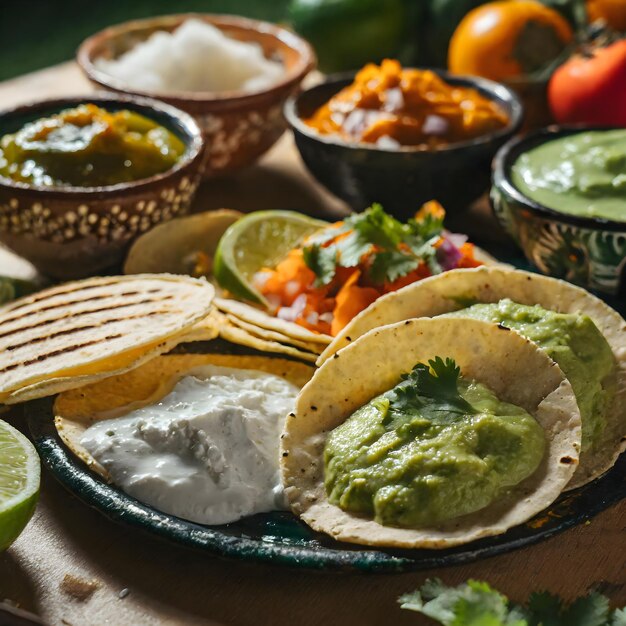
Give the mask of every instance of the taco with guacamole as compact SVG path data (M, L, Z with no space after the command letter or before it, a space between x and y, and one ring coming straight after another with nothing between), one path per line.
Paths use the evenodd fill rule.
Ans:
M439 319L412 319L372 330L325 362L299 394L294 412L288 415L281 442L283 483L292 510L313 528L342 541L381 546L411 548L445 548L503 532L525 521L551 504L570 481L578 463L581 433L580 415L572 387L558 366L538 346L514 332L481 320L445 318Z
M321 356L318 363L323 362L372 328L416 317L433 317L443 315L484 320L513 330L534 342L558 364L572 384L582 416L582 448L580 465L568 488L578 487L598 477L611 468L626 444L626 321L605 303L582 289L564 281L527 272L492 267L454 271L421 281L380 299L349 323Z

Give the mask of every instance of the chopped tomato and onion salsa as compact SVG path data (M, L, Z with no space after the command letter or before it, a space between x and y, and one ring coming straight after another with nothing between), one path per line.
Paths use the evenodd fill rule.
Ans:
M380 296L432 275L456 268L476 267L483 264L474 257L474 246L466 241L466 236L449 233L443 229L444 209L436 202L432 201L424 205L405 225L384 212L381 206L376 204L360 214L355 214L308 237L273 268L263 268L253 276L253 284L267 300L276 316L314 331L335 336L359 313Z
M385 59L380 66L368 64L356 74L354 82L340 91L304 122L324 135L335 135L348 142L367 143L394 150L401 146L417 146L426 149L433 149L472 139L505 127L509 122L507 114L497 103L485 97L476 89L447 82L432 70L404 69L397 60Z

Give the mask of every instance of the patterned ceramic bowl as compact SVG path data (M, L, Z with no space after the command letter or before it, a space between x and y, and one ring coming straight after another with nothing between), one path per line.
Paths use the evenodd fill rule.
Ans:
M621 297L626 294L626 221L620 222L605 219L575 216L553 210L531 200L513 185L511 178L511 168L521 154L547 141L586 130L607 130L607 128L571 127L553 126L513 139L500 149L493 163L493 185L491 193L492 206L499 221L520 246L528 259L544 273L580 284L590 289Z
M147 117L166 127L185 143L187 150L174 167L163 173L137 181L101 187L39 187L0 177L0 242L32 262L43 274L60 279L79 278L103 271L121 262L130 243L138 236L157 224L187 212L197 187L201 174L203 140L200 129L190 116L170 106L148 99L132 97L115 97L98 95L92 98L69 98L41 101L0 112L0 136L17 131L27 123L89 101L110 111L129 109Z
M302 80L315 65L315 56L308 43L288 30L269 23L238 17L201 14L183 14L132 21L105 29L85 40L78 50L77 61L90 80L99 87L118 92L157 98L193 115L203 131L206 141L206 175L213 175L231 172L251 164L279 139L286 127L282 111L283 104L287 97L297 90ZM214 25L231 38L257 43L261 46L266 57L281 61L286 69L282 79L267 89L255 92L194 93L190 92L149 92L132 89L122 82L97 69L93 62L98 58L116 58L157 31L173 31L186 20L193 17Z

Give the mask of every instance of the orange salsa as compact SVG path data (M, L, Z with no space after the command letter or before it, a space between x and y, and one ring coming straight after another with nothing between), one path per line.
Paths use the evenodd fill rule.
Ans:
M353 83L340 91L304 122L324 135L336 135L349 142L377 144L382 147L419 146L435 148L472 139L507 126L509 118L499 105L480 94L476 89L451 85L430 70L403 69L398 61L386 59L380 66L370 63L358 72Z

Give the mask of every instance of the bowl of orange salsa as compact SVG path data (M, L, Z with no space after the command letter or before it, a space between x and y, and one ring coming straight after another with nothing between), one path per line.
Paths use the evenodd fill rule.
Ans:
M454 76L442 71L404 68L396 61L386 60L380 66L369 64L355 74L336 75L288 100L285 107L285 115L293 130L297 146L305 164L318 181L358 211L378 201L397 217L406 217L427 201L435 199L454 212L462 210L487 191L490 183L491 162L499 147L520 129L523 116L523 107L516 95L506 86L479 78Z

